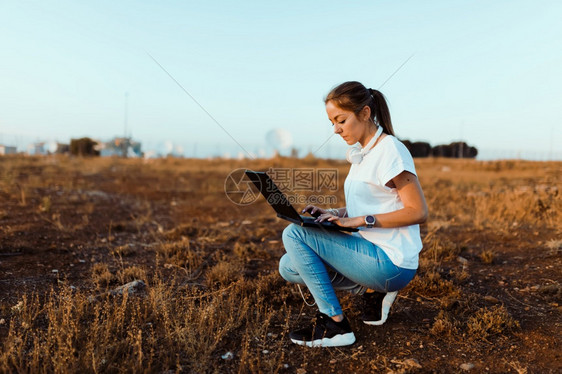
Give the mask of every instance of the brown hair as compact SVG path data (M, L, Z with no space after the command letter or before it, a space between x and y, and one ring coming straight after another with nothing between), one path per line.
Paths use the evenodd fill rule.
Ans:
M325 104L332 100L340 109L351 111L357 115L367 105L371 110L371 118L373 122L381 126L386 134L394 135L394 131L392 126L390 114L384 95L380 91L372 89L367 89L364 85L359 82L353 81L349 81L341 84L332 89L328 95L324 99Z

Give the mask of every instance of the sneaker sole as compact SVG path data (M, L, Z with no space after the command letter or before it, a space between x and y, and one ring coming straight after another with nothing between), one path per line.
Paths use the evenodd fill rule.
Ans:
M353 344L356 340L353 332L349 332L351 333L341 334L337 335L331 338L327 338L319 339L311 341L302 341L294 339L291 339L292 342L299 345L310 347L330 347L345 346Z
M365 324L379 326L385 323L388 317L389 312L392 305L398 293L396 290L395 292L393 292L387 293L383 299L382 304L382 316L381 320L375 321L363 321Z

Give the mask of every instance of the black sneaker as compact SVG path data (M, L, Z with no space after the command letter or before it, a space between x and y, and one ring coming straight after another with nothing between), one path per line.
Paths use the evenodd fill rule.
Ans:
M361 318L365 324L372 325L383 325L387 319L390 309L397 295L398 291L386 293L376 292L362 294L363 310L363 314Z
M328 316L320 312L316 317L316 321L309 327L290 332L289 337L293 343L310 347L329 347L344 346L353 344L356 340L354 334L351 329L349 322L346 317L340 322L335 322Z

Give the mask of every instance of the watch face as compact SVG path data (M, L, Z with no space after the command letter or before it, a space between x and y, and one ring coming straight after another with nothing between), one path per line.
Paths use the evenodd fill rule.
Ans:
M372 216L368 215L367 217L366 215L365 221L369 224L373 224L375 222L375 218Z

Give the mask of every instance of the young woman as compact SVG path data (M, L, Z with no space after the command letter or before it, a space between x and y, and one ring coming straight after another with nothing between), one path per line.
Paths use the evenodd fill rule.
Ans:
M395 137L387 104L383 95L379 91L367 88L358 82L345 82L332 90L325 99L326 111L336 134L340 135L348 145L360 144L349 149L347 159L352 164L344 185L346 206L338 209L323 209L309 204L303 211L316 216L319 222L327 220L345 227L359 227L359 232L352 235L291 224L283 231L283 242L287 253L281 258L279 268L281 274L287 281L307 286L315 300L320 312L311 326L291 332L290 337L293 343L310 346L343 346L355 343L355 337L336 296L335 289L347 290L362 296L364 308L362 319L368 325L382 325L386 320L391 306L399 290L406 286L415 275L422 246L419 227L427 218L427 205L417 177L413 160L405 146Z

